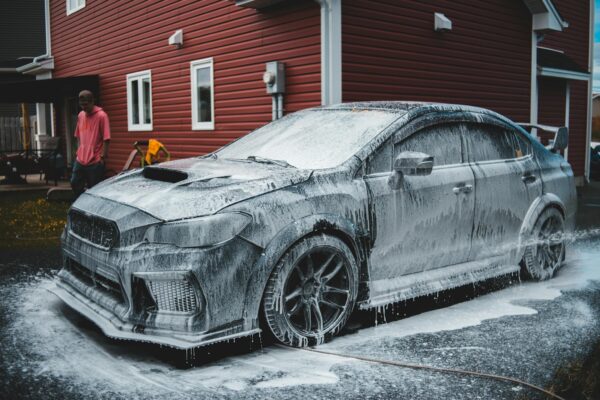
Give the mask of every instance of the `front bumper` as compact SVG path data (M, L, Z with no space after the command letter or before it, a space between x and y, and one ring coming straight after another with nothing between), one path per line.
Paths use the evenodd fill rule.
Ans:
M62 241L65 268L60 271L53 293L67 304L97 325L108 337L154 343L182 349L187 349L259 333L257 316L248 316L245 311L246 299L255 295L246 291L252 275L252 267L260 254L259 248L237 238L223 246L206 249L182 249L174 246L145 244L108 250L101 249L66 231ZM160 306L149 312L139 300L140 293L136 288L141 280L175 282L173 286L166 286L165 291L171 290L181 282L192 282L196 300L191 302L197 309L171 310L161 310L160 301L154 302ZM191 303L180 296L176 296L172 303L178 307ZM73 269L71 263L95 278L84 276Z
M121 320L113 313L81 294L71 286L60 279L51 291L69 306L98 326L106 336L118 339L155 343L181 349L188 349L211 344L244 336L255 334L261 331L257 328L245 331L233 328L202 334L184 333L167 329L149 328Z

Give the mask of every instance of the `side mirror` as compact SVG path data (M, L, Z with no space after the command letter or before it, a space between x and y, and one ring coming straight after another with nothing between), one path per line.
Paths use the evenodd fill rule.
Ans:
M432 171L434 161L434 157L424 153L416 152L406 151L400 153L394 161L394 171L403 175L430 175Z
M561 127L556 130L554 141L548 148L551 152L555 152L564 150L568 145L568 127Z

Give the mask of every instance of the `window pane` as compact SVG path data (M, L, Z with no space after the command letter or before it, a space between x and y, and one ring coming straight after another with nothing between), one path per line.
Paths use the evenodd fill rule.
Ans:
M512 133L512 135L514 143L515 151L515 155L517 158L528 155L530 154L531 150L530 144L521 134L517 133Z
M394 152L396 158L402 151L412 151L424 153L434 157L434 166L454 164L458 164L462 162L461 130L459 124L438 124L424 129L415 133L397 145Z
M388 139L368 160L366 175L385 172L390 172L392 163L392 148L391 143Z
M199 68L196 70L197 100L196 108L197 107L198 122L208 122L212 121L212 102L211 95L212 85L210 77L210 68Z
M475 162L482 161L489 161L515 158L516 154L510 137L505 129L496 126L468 124L466 137L469 144L469 148L470 160Z
M150 82L149 78L142 78L143 100L143 119L145 124L151 124L150 96Z
M137 80L133 80L132 82L131 80L131 96L132 102L131 106L132 116L132 123L134 124L138 124L140 123L139 112L139 99L138 82Z

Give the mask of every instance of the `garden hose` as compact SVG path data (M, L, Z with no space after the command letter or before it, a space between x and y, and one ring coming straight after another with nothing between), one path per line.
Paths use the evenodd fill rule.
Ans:
M402 367L406 368L426 370L444 373L450 373L480 377L502 381L513 383L525 387L527 387L542 393L551 398L559 400L565 400L565 399L551 392L540 387L515 378L508 377L500 375L464 370L449 368L443 368L417 364L406 363L372 358L355 355L341 354L306 347L297 349L317 353L333 356L354 359L367 362Z

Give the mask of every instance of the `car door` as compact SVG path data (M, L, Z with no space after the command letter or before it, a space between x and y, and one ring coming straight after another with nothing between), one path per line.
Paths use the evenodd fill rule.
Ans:
M463 162L460 124L451 122L431 125L412 132L402 132L397 135L398 143L389 142L380 148L369 160L364 178L368 188L372 220L373 249L370 258L370 277L372 282L382 282L399 276L467 261L470 248L470 239L473 221L474 203L473 195L474 175L468 164ZM426 153L434 157L434 166L431 174L426 176L404 176L398 188L391 187L392 159L404 151L416 151Z
M469 123L465 125L465 140L468 160L475 176L475 213L470 260L479 260L497 256L509 255L517 249L519 233L526 214L533 200L540 195L542 190L539 170L531 152L531 145L525 137L509 126L498 121L498 123Z

